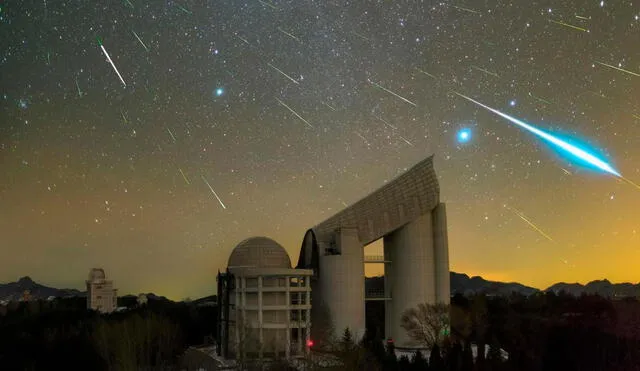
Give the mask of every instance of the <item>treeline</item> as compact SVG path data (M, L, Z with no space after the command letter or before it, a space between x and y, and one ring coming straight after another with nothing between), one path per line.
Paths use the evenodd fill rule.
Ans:
M204 307L167 301L152 302L142 307L133 308L125 312L102 315L86 309L86 300L82 298L70 298L51 301L39 301L12 303L0 313L0 370L44 370L61 369L106 370L164 370L179 369L182 355L190 345L200 345L215 332L216 307Z
M450 370L507 370L530 371L553 370L640 370L640 303L635 299L614 301L594 295L571 296L566 294L541 293L530 296L514 295L506 297L489 297L482 295L467 297L456 295L451 299L451 334L439 348L444 363L437 369ZM381 321L384 306L374 302L367 310L367 331L380 334L385 325ZM477 348L477 357L471 366L468 360L472 344ZM500 348L509 359L500 361Z

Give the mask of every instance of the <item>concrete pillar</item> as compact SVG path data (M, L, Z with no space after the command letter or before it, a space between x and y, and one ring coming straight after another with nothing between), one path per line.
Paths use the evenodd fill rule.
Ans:
M290 359L291 347L291 329L290 325L291 321L291 309L286 309L286 325L287 323L286 332L286 338L285 336L286 342L285 355L286 359ZM287 275L285 284L286 288L285 301L287 308L290 308L292 302L290 295L290 287L291 277Z
M411 346L410 340L401 325L401 315L406 309L413 308L422 303L434 303L436 299L436 291L435 287L436 273L434 262L433 227L431 214L426 214L398 229L384 237L384 250L385 258L391 261L388 272L386 272L385 291L393 298L385 303L385 337L394 339L396 346Z
M432 212L433 220L434 244L434 254L436 277L435 288L436 286L436 298L437 302L448 304L450 303L450 278L449 265L448 242L446 207L444 203L439 203Z
M364 284L364 266L363 247L359 241L357 229L341 229L336 236L336 247L340 254L336 255L327 255L324 250L325 244L321 244L321 250L319 254L319 269L320 277L318 281L321 300L329 309L336 335L340 335L346 327L350 328L356 342L364 335L365 327Z
M263 277L258 275L258 286L257 291L258 299L257 297L258 303L258 310L259 344L259 359L263 359L263 350L264 346L263 335L263 318L262 291Z

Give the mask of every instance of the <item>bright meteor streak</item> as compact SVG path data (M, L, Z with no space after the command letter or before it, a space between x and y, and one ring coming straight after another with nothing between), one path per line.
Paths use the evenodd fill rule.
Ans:
M608 64L597 61L594 63L597 63L604 66L629 74L635 76L640 77L640 74L624 69Z
M414 106L418 106L415 103L405 98L386 88L370 80L368 80L371 84L383 90L384 91L389 93L410 104Z
M500 116L521 127L561 149L569 153L574 157L585 161L603 171L623 179L622 175L606 162L598 158L594 155L563 140L530 125L516 118L510 116L495 109L485 105L471 98L459 93L455 92L454 93Z
M98 39L98 42L101 48L107 59L110 63L120 79L124 86L126 87L126 83L117 69L114 63L106 50L103 45L100 39Z
M214 195L215 196L222 207L224 209L226 209L226 207L223 203L221 199L219 198L217 194L207 180L202 174L201 177L202 179L209 188Z
M523 213L513 208L511 208L505 205L506 208L514 212L519 218L525 222L531 227L543 236L550 241L555 243L555 240L554 240L526 217Z

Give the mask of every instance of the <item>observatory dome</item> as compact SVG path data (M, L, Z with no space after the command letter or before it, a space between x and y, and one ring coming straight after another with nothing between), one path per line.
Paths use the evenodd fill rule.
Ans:
M104 270L100 268L94 268L89 272L88 279L90 281L94 281L105 280L106 276Z
M229 257L228 264L229 268L249 267L256 268L282 268L291 269L291 261L285 249L279 244L270 238L264 237L251 237L240 242L234 249Z

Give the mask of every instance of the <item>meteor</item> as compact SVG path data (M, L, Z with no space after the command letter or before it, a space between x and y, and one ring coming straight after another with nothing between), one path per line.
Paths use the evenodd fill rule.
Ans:
M110 63L120 79L124 86L126 87L126 83L117 69L114 63L106 50L103 45L101 40L98 37L97 39L98 43L101 48L107 59Z
M223 203L221 199L219 198L217 194L209 183L203 175L201 175L201 177L202 179L209 188L214 195L215 196L222 207L224 209L226 209L226 207Z
M282 101L276 97L276 100L282 105L286 108L297 117L310 127L313 128L315 127L312 125L305 119L301 116L295 111Z
M439 79L437 77L432 74L429 73L421 69L416 67L415 69L424 74L435 79Z
M571 28L580 31L585 32L589 32L589 30L584 28L569 24L561 21L551 20L550 21L556 24Z
M368 80L371 84L381 89L382 90L387 92L410 104L414 106L418 106L415 103L403 97L384 87L370 80Z
M607 67L635 76L640 77L640 74L624 69L608 64L597 61L594 63L597 63L603 66Z
M190 185L190 183L184 172L183 172L181 168L178 168L178 169L186 183L188 184L186 185Z
M137 34L136 32L132 30L133 33L136 38L145 49L147 51L149 51L147 47L141 39Z
M624 179L621 174L617 171L609 164L583 149L576 146L556 137L520 120L481 103L460 93L454 92L455 94L472 102L502 117L534 134L540 138L552 144L556 147L563 150L576 159L583 160L604 172L615 176Z
M499 75L497 73L491 72L487 70L474 65L471 65L471 67L477 70L487 74L491 75L495 77L499 77Z
M299 82L288 75L281 70L274 66L270 63L267 63L267 65L279 72L279 73L283 75L293 82L297 84L299 84Z
M555 240L554 240L547 234L541 229L531 221L521 212L517 210L506 205L504 205L506 208L514 212L517 216L540 234L550 241L555 243Z

